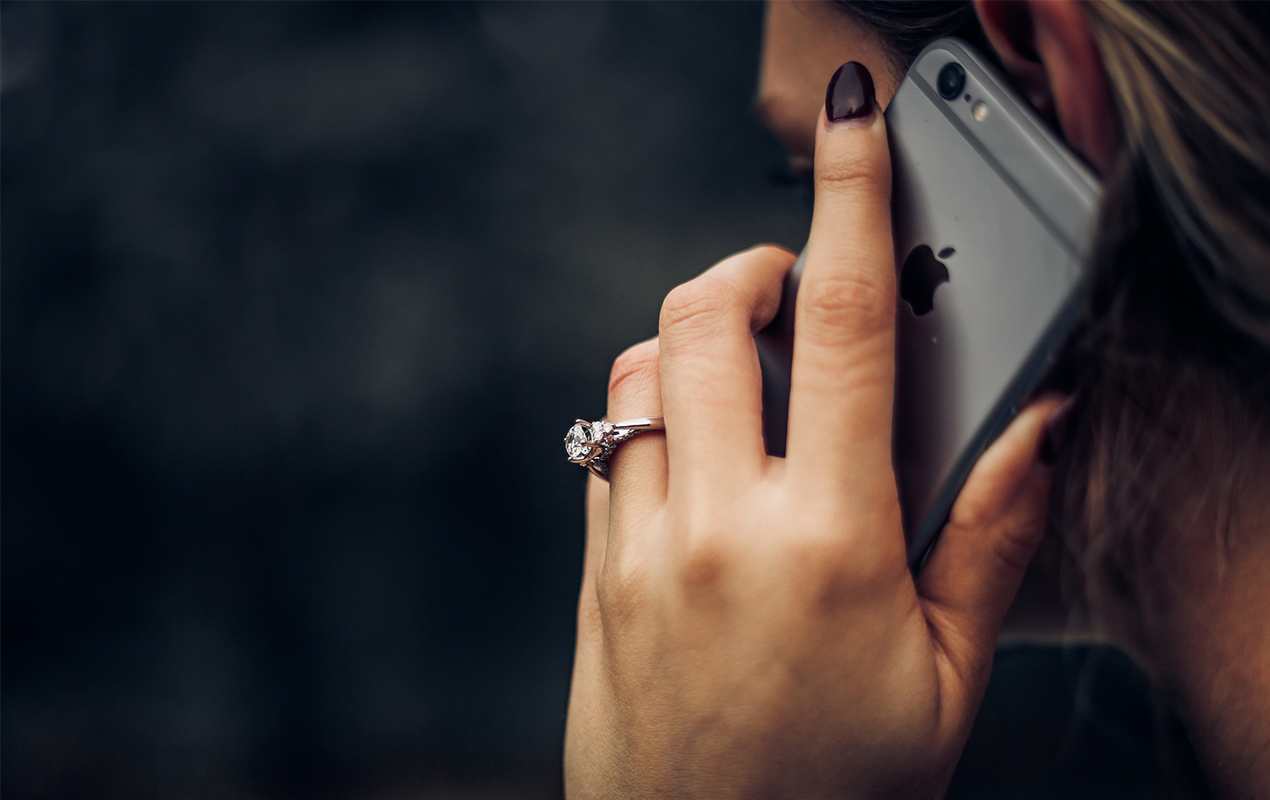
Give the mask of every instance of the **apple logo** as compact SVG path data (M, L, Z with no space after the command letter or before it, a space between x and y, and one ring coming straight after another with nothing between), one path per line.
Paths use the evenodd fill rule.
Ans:
M900 296L910 307L916 316L925 315L933 309L933 296L939 285L950 280L949 273L944 263L939 260L928 245L919 245L913 249L905 260L900 275ZM945 247L939 251L939 258L948 258L956 252L952 247Z

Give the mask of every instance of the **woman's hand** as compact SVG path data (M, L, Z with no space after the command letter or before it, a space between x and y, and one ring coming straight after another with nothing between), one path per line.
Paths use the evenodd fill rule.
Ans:
M798 303L786 459L767 457L762 438L759 366L752 335L771 321L792 254L763 246L735 255L670 294L663 307L659 339L636 346L617 359L610 384L608 419L664 415L666 435L649 434L622 445L611 460L611 489L593 478L589 489L588 534L565 757L566 790L573 797L853 797L938 795L948 779L981 698L998 629L1042 530L1050 471L1035 458L1044 421L1057 409L1057 399L1040 400L1025 411L977 464L953 510L940 543L916 582L908 571L891 459L895 281L889 211L890 169L884 122L869 91L865 116L817 125L815 213Z

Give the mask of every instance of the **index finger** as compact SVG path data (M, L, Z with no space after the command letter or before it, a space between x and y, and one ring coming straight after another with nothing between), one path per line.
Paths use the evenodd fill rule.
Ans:
M791 477L809 484L833 483L825 489L846 494L895 492L891 461L891 431L895 346L895 274L890 213L891 168L884 119L874 99L871 78L864 66L851 62L839 69L830 83L826 107L819 120L815 157L815 205L804 270L796 303L787 457Z

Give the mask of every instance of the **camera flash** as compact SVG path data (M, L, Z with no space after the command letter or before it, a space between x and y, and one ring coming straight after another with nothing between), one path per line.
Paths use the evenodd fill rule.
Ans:
M979 101L974 103L971 109L971 114L976 121L982 121L987 117L989 108L984 101Z

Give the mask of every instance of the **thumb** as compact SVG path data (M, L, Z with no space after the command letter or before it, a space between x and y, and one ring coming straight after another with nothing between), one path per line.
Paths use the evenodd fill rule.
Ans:
M917 580L917 588L934 634L960 674L969 677L989 667L999 629L1044 531L1052 468L1038 456L1047 423L1060 413L1065 398L1051 394L1031 403L977 462L954 505L941 537Z

